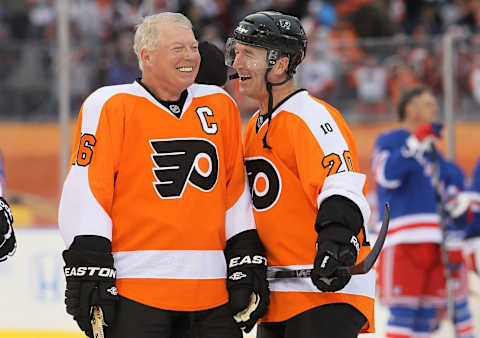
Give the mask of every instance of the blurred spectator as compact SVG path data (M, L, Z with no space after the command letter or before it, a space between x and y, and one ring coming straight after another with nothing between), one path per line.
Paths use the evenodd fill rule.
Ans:
M405 55L408 63L412 68L416 76L420 81L420 82L428 84L434 93L440 94L441 90L442 82L441 74L438 69L441 57L438 58L434 57L436 52L432 44L432 42L427 33L426 27L423 24L416 27L413 35L414 41L411 47Z
M30 30L30 26L29 11L30 10L29 1L25 0L3 0L3 7L5 20L10 33L11 37L16 40L22 40L27 38Z
M470 75L469 83L471 90L472 97L473 97L476 104L480 105L480 55L475 55L473 61L472 69Z
M329 56L327 46L319 39L314 39L307 50L306 58L305 59L298 69L297 81L299 86L306 89L314 96L325 100L335 85L335 65L333 61Z
M305 16L307 11L308 0L273 0L269 9L270 9L294 16L298 18L301 18Z
M132 32L126 30L119 33L115 45L115 53L110 60L107 61L108 63L106 71L106 85L113 85L129 83L133 82L140 74L137 63L137 59L133 51L133 43Z
M331 55L333 56L346 66L348 65L355 64L359 61L363 54L362 50L359 48L358 41L358 36L351 25L351 23L345 19L340 19L335 27L330 31L329 38L329 47Z
M476 0L224 0L154 0L154 12L178 11L188 14L195 24L199 41L209 41L223 50L226 37L240 18L254 11L273 9L297 16L302 20L309 38L309 54L297 76L299 83L318 96L326 96L346 114L356 107L354 97L362 98L367 103L374 90L357 87L357 78L381 73L366 66L370 55L378 60L377 66L389 72L386 102L397 100L399 88L414 83L425 83L437 94L442 94L442 70L443 47L440 38L431 38L435 34L446 30L457 33L456 37L467 32L480 32L480 1ZM55 115L55 105L44 103L57 95L50 84L56 76L56 23L57 13L55 0L0 0L0 76L0 111L12 111L8 118ZM122 36L133 29L138 20L150 10L145 0L69 0L70 26L72 91L76 101L92 89L109 84L131 82L137 74L138 66L131 60L132 54ZM475 38L471 39L461 36L462 43L455 44L455 88L461 109L478 110L476 91L479 62L473 58L478 53ZM253 109L246 98L241 98L244 112ZM377 40L369 38L389 35L400 32L393 39ZM234 92L235 82L226 86ZM397 60L394 66L387 64L393 59ZM384 109L368 107L367 111ZM403 66L398 66L398 59L402 60Z
M336 10L339 16L341 17L345 17L349 15L360 8L371 3L373 1L371 0L337 0L336 2L335 0L336 6Z
M409 35L413 33L416 27L420 24L426 25L430 34L439 34L442 30L442 19L440 13L440 4L443 0L404 0L405 8L405 19L403 22L403 29L405 33Z
M324 0L326 1L318 0L313 0L309 2L308 10L308 14L312 16L317 26L319 25L323 25L328 27L332 27L336 25L337 19L337 15L336 10L334 5L334 1L330 0Z
M219 28L217 24L212 23L207 25L203 27L201 34L199 38L200 41L208 41L218 47L219 49L224 50L225 44L225 38Z
M371 113L378 114L386 112L387 108L387 81L388 77L387 70L384 66L379 63L375 56L369 55L364 58L364 62L353 71L351 80L356 89L357 97L358 101L357 110L364 113Z
M456 2L458 6L460 13L458 21L455 23L458 25L466 28L469 33L480 33L480 5L478 0L458 0Z
M398 104L400 96L407 90L412 88L420 84L420 82L416 76L411 67L404 61L400 61L398 64L394 65L391 71L391 75L389 79L388 84L390 95L391 100L393 105L395 106Z
M29 14L29 21L31 22L33 35L32 33L32 38L39 40L43 39L45 37L45 33L49 26L53 25L55 22L55 15L54 0L39 0L34 2L34 4Z
M388 15L388 11L385 7L375 4L365 4L350 14L350 18L353 28L360 38L384 37L393 35L393 26Z

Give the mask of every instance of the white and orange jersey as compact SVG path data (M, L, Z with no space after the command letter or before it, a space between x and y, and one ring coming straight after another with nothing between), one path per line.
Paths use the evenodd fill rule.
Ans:
M169 310L190 311L208 309L228 302L226 286L226 265L223 251L227 240L240 232L255 228L243 158L240 115L236 105L230 96L220 87L195 84L188 88L188 95L179 119L164 107L138 82L124 85L103 87L88 97L81 108L71 165L63 187L59 210L59 225L67 248L77 235L98 235L111 239L119 294L135 301L151 306Z
M332 195L341 195L347 197L358 205L364 220L369 220L370 210L364 195L366 187L366 176L355 172L358 168L357 152L350 130L337 110L325 103L309 95L307 91L299 90L280 103L273 112L267 136L267 142L273 149L264 148L262 140L268 128L268 124L256 113L249 122L245 136L245 156L248 178L251 189L255 219L260 237L266 248L269 269L312 269L316 251L315 246L317 235L314 226L319 207L323 200ZM269 310L263 320L268 322L283 321L311 308L334 302L350 303L363 313L368 320L368 325L364 331L374 332L374 316L375 270L366 274L354 276L344 289L334 293L323 293L316 288L309 278L283 279L270 279L271 300ZM358 257L359 262L371 251L363 229L357 236L363 244Z

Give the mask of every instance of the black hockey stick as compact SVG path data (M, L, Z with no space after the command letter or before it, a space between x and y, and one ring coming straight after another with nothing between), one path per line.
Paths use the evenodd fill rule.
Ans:
M390 208L387 202L385 206L383 219L380 231L373 247L367 257L359 263L353 266L340 268L348 274L353 275L364 274L370 271L377 259L383 247L387 234L390 217ZM278 278L307 278L311 276L312 269L300 269L298 270L281 270L273 271L271 270L267 271L267 278L271 279Z
M439 157L433 143L432 143L430 151L431 151L433 170L431 178L431 182L435 192L436 204L437 212L440 218L441 242L441 252L442 262L444 266L444 270L447 292L447 312L454 328L455 337L459 337L455 325L456 314L455 305L455 281L453 280L449 257L448 256L448 252L446 244L447 230L447 221L444 213L440 174L440 162Z

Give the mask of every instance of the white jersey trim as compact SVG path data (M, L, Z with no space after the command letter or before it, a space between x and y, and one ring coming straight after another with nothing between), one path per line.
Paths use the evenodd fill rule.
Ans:
M396 217L391 219L389 225L389 232L390 232L396 229L415 224L422 224L439 223L441 218L437 214L433 213L420 213L416 214L409 215ZM381 229L381 222L377 222L377 230Z
M406 229L398 232L391 233L387 233L386 239L384 245L385 248L394 245L404 243L441 243L441 230L438 228L426 227L418 227Z
M376 271L371 269L368 273L361 275L354 275L346 286L337 292L339 293L360 295L372 298L374 298L375 294ZM280 278L278 279L269 279L269 285L270 291L277 292L307 292L322 293L313 283L310 278ZM274 266L267 268L270 270L280 269L284 270L307 269L313 268L313 265L293 265L291 266Z
M65 181L62 192L60 201L58 218L60 231L67 248L68 248L73 241L74 237L80 235L96 235L104 237L110 240L112 239L112 221L110 217L93 195L89 188L88 175L88 167L73 166L69 172Z
M363 219L364 226L366 226L369 220L371 211L368 202L363 194L363 190L366 180L366 175L354 172L342 172L344 173L339 173L328 176L325 180L322 190L317 199L318 208L320 208L321 203L326 199L334 195L341 195L353 201L360 209Z
M250 192L249 191L249 185L247 180L247 176L245 173L245 182L244 189L240 197L236 202L231 208L227 210L225 219L225 223L226 241L239 233L247 230L256 229Z
M226 278L226 264L223 250L141 250L135 251L114 252L113 254L115 267L117 271L117 279L124 278L143 278L166 279L222 279Z

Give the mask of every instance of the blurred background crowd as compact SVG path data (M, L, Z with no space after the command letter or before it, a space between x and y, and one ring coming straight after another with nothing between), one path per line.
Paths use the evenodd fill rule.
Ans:
M423 83L431 87L440 99L443 93L442 76L443 45L442 36L446 33L454 35L454 82L456 119L476 119L480 101L480 29L480 5L478 0L228 0L154 0L154 11L178 11L187 15L193 22L199 40L208 40L222 48L235 23L250 12L267 9L277 10L300 17L309 35L308 55L296 77L298 85L339 108L349 122L394 119L396 102L402 87ZM58 103L57 77L56 0L2 0L0 4L0 120L53 121L57 119ZM76 115L81 103L90 92L100 86L132 82L139 74L136 58L132 49L132 38L135 25L147 12L144 0L70 0L70 64L72 116ZM243 115L247 118L255 105L241 97L239 102ZM226 88L238 98L233 83Z

